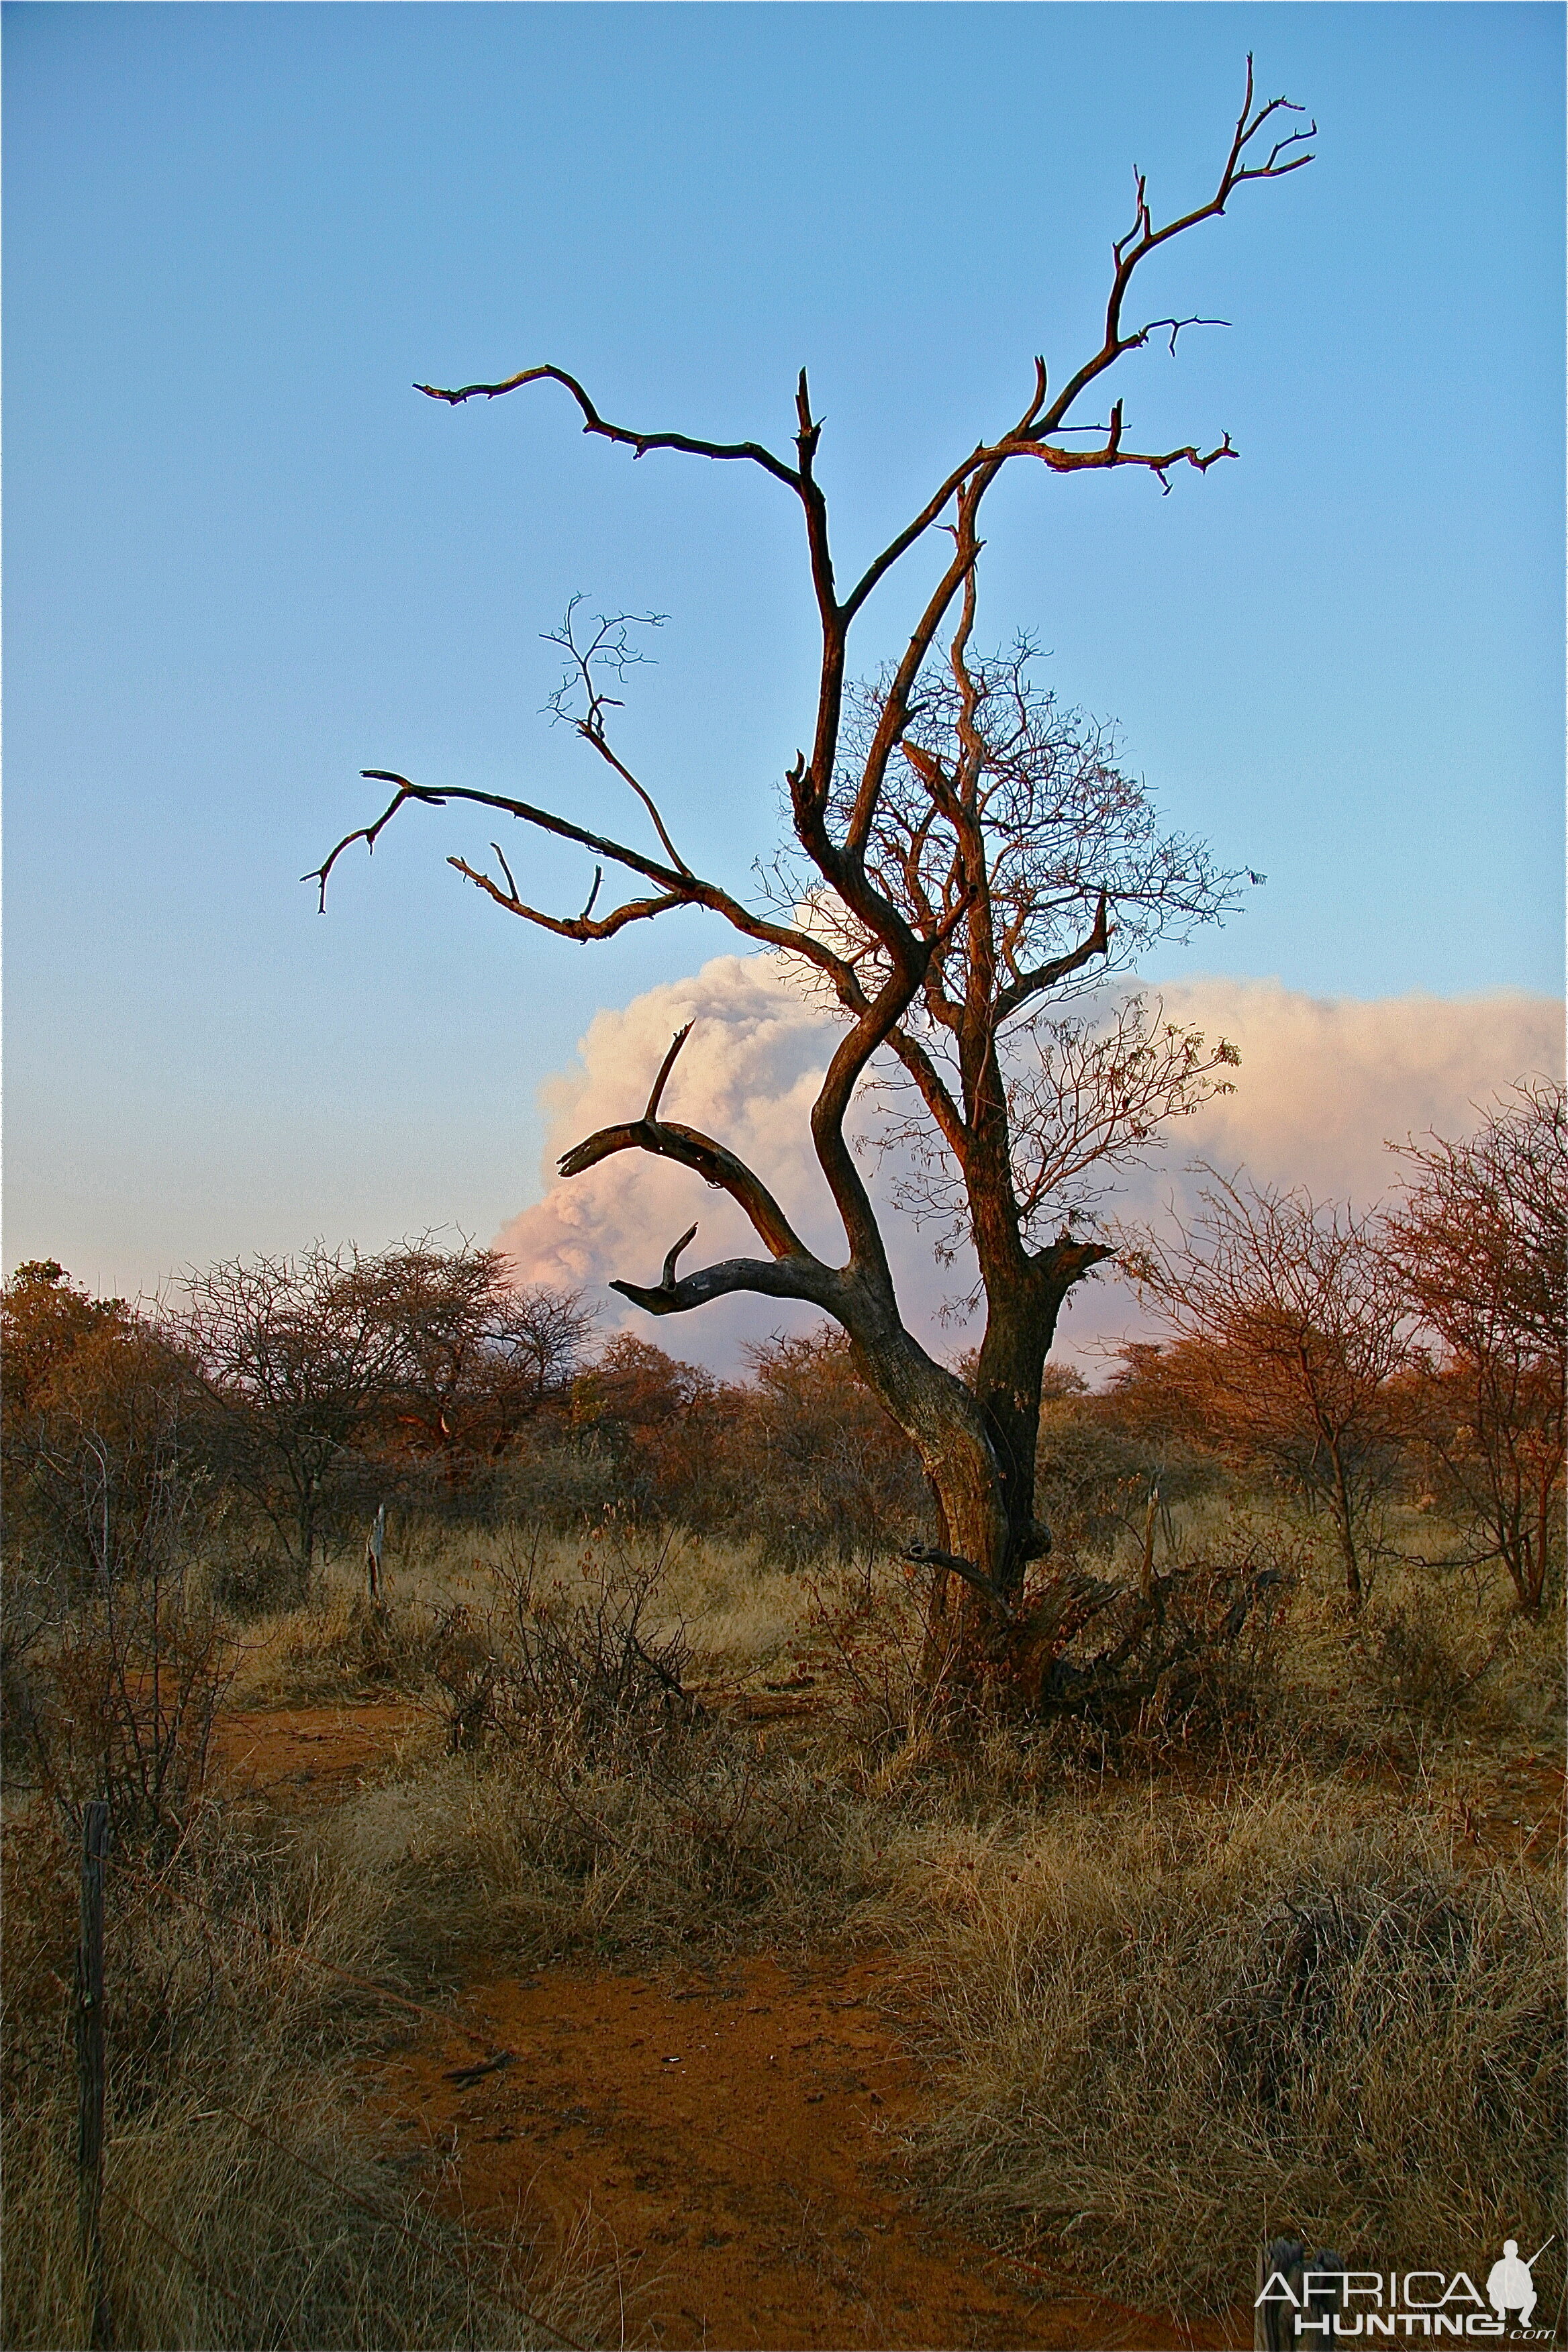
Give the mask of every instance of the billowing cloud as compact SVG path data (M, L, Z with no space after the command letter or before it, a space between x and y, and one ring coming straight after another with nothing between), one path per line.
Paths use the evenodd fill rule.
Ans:
M658 1325L604 1287L612 1276L652 1283L671 1242L696 1218L700 1231L685 1264L755 1251L754 1237L733 1203L687 1171L640 1154L621 1154L568 1184L554 1174L554 1157L598 1128L637 1114L675 1029L697 1024L668 1085L663 1112L718 1137L763 1176L805 1238L832 1261L844 1255L830 1200L810 1149L809 1113L837 1032L773 958L724 956L691 978L649 990L624 1009L598 1012L582 1043L579 1068L548 1080L542 1097L552 1122L543 1197L508 1223L497 1240L525 1280L583 1287L603 1310L604 1328L637 1328L678 1354L731 1370L745 1339L812 1324L811 1313L760 1299L732 1298ZM1196 977L1163 988L1167 1016L1233 1039L1243 1055L1236 1093L1171 1128L1166 1150L1128 1178L1118 1204L1121 1214L1156 1213L1166 1200L1191 1198L1193 1160L1368 1204L1388 1189L1395 1170L1386 1145L1428 1130L1458 1136L1477 1124L1477 1107L1523 1073L1562 1069L1563 1010L1554 1000L1512 992L1451 1001L1416 994L1372 1002L1308 997L1269 980ZM963 1329L939 1320L963 1286L961 1270L942 1270L907 1220L890 1210L885 1223L904 1313L942 1351L963 1344ZM1063 1324L1058 1350L1094 1365L1102 1337L1137 1325L1136 1302L1114 1277L1081 1286ZM867 1164L875 1194L889 1197L893 1171Z

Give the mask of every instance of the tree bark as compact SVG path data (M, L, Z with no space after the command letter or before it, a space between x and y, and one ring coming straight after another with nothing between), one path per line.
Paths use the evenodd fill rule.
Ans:
M1336 1442L1330 1444L1334 1474L1333 1510L1345 1570L1346 1592L1352 1609L1360 1610L1363 1590L1354 1536L1353 1513L1349 1484L1340 1445Z

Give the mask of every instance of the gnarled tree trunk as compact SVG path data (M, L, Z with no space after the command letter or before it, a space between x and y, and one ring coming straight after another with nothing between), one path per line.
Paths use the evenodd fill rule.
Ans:
M960 459L855 581L838 581L816 461L823 430L800 373L792 452L613 425L564 369L541 363L498 383L420 390L453 406L547 383L569 394L587 432L636 455L667 450L758 469L799 503L822 651L810 744L787 772L794 864L763 909L699 873L680 852L655 797L613 747L606 730L631 649L628 615L603 616L584 639L569 615L558 636L569 670L552 708L636 797L660 845L657 856L512 796L364 771L395 789L382 815L341 840L313 877L321 888L351 842L374 843L402 807L461 802L500 814L599 860L580 914L558 917L527 902L499 844L500 877L454 856L457 870L508 913L574 941L601 940L679 907L703 908L831 992L847 1024L811 1115L813 1142L844 1231L847 1261L835 1268L805 1245L763 1181L716 1139L658 1115L684 1030L672 1044L641 1118L598 1131L561 1160L569 1178L625 1150L671 1158L731 1195L767 1253L677 1275L695 1225L671 1247L658 1284L613 1286L653 1315L682 1313L736 1291L816 1305L848 1332L867 1381L921 1453L942 1515L934 1654L1003 1664L1029 1639L1019 1608L1027 1565L1045 1547L1034 1518L1034 1463L1042 1372L1062 1297L1106 1250L1074 1241L1068 1227L1088 1171L1138 1157L1162 1119L1205 1098L1235 1049L1121 1007L1099 1030L1046 1012L1100 974L1162 935L1222 915L1239 877L1216 872L1201 844L1161 834L1140 785L1115 772L1110 740L1031 686L1027 641L990 663L970 657L982 502L1005 467L1028 458L1055 475L1135 467L1161 480L1235 458L1230 443L1142 451L1128 442L1121 400L1094 425L1074 414L1128 354L1198 321L1130 319L1125 307L1140 268L1173 238L1220 215L1244 184L1289 176L1310 160L1310 132L1286 127L1287 100L1256 103L1249 60L1245 99L1212 196L1157 227L1140 178L1133 223L1115 245L1101 341L1054 389L1040 358L1020 414ZM973 1389L938 1365L902 1324L876 1214L843 1132L856 1088L879 1053L911 1089L945 1219L977 1251L987 1316ZM875 688L856 689L847 667L850 630L884 582L918 550L942 546L938 568L902 650ZM595 914L605 868L636 877L627 898ZM932 649L952 625L946 678Z

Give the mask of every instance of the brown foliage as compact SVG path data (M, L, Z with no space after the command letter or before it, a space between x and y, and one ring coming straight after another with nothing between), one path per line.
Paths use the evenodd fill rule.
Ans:
M1386 1226L1389 1257L1421 1322L1437 1341L1439 1359L1409 1391L1412 1432L1444 1499L1483 1530L1489 1556L1503 1560L1524 1611L1540 1609L1551 1568L1560 1559L1568 1349L1568 1111L1561 1084L1525 1082L1498 1104L1476 1136L1455 1143L1436 1139L1405 1148L1405 1198Z
M8 1568L4 1616L5 1732L15 1778L36 1784L73 1817L89 1796L105 1797L119 1834L162 1834L178 1822L203 1784L214 1714L233 1668L234 1650L212 1606L199 1557L212 1527L218 1493L200 1463L189 1370L155 1330L120 1301L92 1302L50 1261L21 1267L0 1303L0 1344L4 1347Z
M772 1339L750 1349L751 1379L727 1384L629 1333L618 1335L572 1390L571 1421L580 1441L607 1455L615 1466L616 1504L637 1517L755 1541L766 1559L793 1566L830 1555L844 1563L890 1549L923 1524L930 1505L917 1454L861 1377L846 1337L832 1332Z
M1173 1421L1246 1458L1267 1460L1329 1511L1339 1541L1349 1598L1358 1603L1363 1588L1359 1544L1368 1512L1390 1476L1395 1425L1389 1382L1408 1355L1408 1316L1372 1223L1338 1203L1318 1203L1302 1189L1285 1191L1215 1178L1192 1222L1171 1242L1146 1232L1122 1253L1122 1262L1175 1339L1161 1360L1142 1359L1142 1381L1162 1391Z
M6 1413L15 1418L44 1409L49 1386L84 1340L94 1336L128 1332L135 1323L132 1311L121 1299L96 1300L71 1282L64 1268L55 1260L22 1263L0 1295L0 1353Z

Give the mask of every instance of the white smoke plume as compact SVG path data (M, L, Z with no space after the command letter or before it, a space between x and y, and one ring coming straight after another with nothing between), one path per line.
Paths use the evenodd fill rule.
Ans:
M624 1009L598 1012L582 1043L579 1068L547 1081L542 1095L552 1121L543 1198L510 1221L497 1238L522 1280L583 1287L602 1311L602 1329L633 1328L677 1355L732 1372L746 1339L813 1325L813 1312L743 1297L657 1322L605 1288L612 1276L651 1284L672 1241L697 1217L688 1266L759 1248L738 1209L688 1171L637 1153L621 1154L569 1183L555 1176L553 1158L597 1128L637 1115L675 1029L696 1023L660 1106L664 1114L716 1136L763 1175L806 1241L834 1263L844 1255L834 1212L810 1148L809 1114L837 1031L773 957L721 956L692 978L649 990ZM1563 1007L1552 999L1508 991L1453 1001L1418 994L1370 1002L1310 997L1269 980L1197 977L1162 989L1167 1017L1234 1040L1242 1055L1236 1093L1171 1126L1164 1151L1128 1177L1114 1205L1122 1216L1158 1213L1165 1201L1192 1198L1192 1160L1370 1204L1391 1188L1398 1171L1386 1146L1428 1131L1454 1137L1472 1129L1489 1098L1526 1072L1560 1073L1563 1057ZM908 1219L890 1208L884 1223L904 1313L939 1353L964 1344L964 1329L942 1317L967 1286L963 1266L941 1269ZM1059 1334L1057 1354L1101 1371L1105 1337L1139 1328L1137 1301L1110 1271L1076 1291ZM874 1195L888 1200L894 1171L866 1163Z

